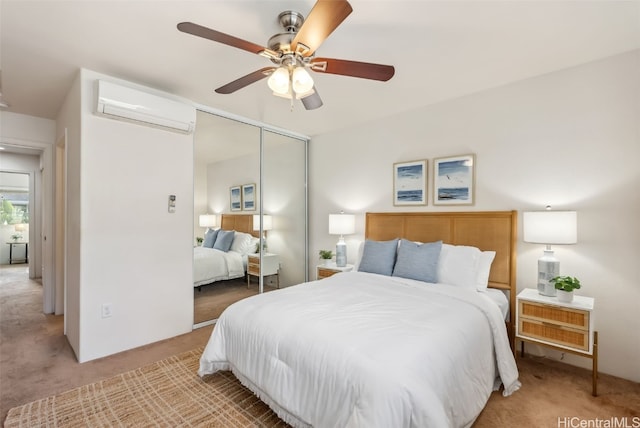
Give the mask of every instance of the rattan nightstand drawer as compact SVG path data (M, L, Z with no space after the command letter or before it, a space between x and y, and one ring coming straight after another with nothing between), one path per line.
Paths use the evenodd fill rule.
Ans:
M252 275L256 275L256 276L260 274L260 266L259 262L257 263L253 263L249 262L248 265L247 272Z
M585 330L589 329L589 312L587 311L543 304L535 302L519 300L519 311L520 317L550 323L559 326L563 326Z
M339 267L334 263L323 265L318 265L316 271L316 279L319 280L330 277L338 273L344 272L348 272L353 270L353 265L348 264L343 267Z
M565 346L585 351L589 351L589 334L588 330L582 330L566 327L552 323L524 318L520 318L518 329L520 336L541 340L554 344Z
M324 268L318 267L317 274L317 278L319 279L323 279L331 276L335 274L340 272L333 269Z

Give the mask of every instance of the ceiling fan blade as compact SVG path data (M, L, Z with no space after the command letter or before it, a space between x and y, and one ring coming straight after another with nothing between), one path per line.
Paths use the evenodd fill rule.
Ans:
M298 50L305 57L311 56L324 41L344 20L352 11L351 5L345 0L318 0L310 12L291 44L291 49L294 51ZM304 46L297 46L299 44Z
M197 36L224 44L230 46L251 52L252 53L259 54L267 50L267 48L239 38L190 22L182 22L177 25L179 31Z
M234 92L245 87L262 79L270 75L276 68L274 67L266 67L259 70L253 72L240 78L225 85L216 89L215 92L221 94L229 94Z
M387 81L393 77L395 70L394 66L371 63L353 61L327 58L316 58L310 63L310 68L316 72L342 75L381 81Z
M306 110L313 110L318 108L322 106L323 104L322 100L319 95L314 85L313 91L314 89L314 93L303 98L301 100Z

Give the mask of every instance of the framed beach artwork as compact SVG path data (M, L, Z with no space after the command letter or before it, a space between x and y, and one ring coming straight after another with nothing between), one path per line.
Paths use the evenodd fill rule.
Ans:
M393 202L395 206L427 205L427 160L419 160L414 161L397 163L393 164L393 183L394 187Z
M240 211L242 208L241 187L239 186L234 186L230 188L230 210L233 211Z
M472 205L476 202L474 197L475 189L475 154L464 155L433 159L433 181L434 185L433 198L434 205Z
M256 209L256 199L255 195L256 191L256 187L255 183L251 183L253 184L248 184L242 185L242 210L252 211Z

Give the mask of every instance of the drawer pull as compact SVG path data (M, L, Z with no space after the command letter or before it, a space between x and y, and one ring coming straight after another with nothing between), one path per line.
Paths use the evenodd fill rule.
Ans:
M563 327L563 326L549 322L545 321L541 321L542 324L546 326L555 328L562 329Z

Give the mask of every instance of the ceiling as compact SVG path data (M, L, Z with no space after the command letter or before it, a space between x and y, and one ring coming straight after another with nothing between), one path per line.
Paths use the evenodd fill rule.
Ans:
M229 95L216 94L214 89L271 63L266 58L177 31L176 24L188 20L263 46L273 34L280 32L276 18L281 11L292 9L307 15L315 0L266 1L126 0L0 0L0 62L2 97L13 112L53 119L80 67L176 94L201 104L311 136L386 117L464 95L640 48L640 1L394 1L350 0L354 11L318 49L318 56L395 65L396 74L388 83L311 72L325 106L308 112L298 101L291 110L289 101L273 96L263 80Z

